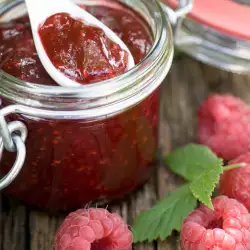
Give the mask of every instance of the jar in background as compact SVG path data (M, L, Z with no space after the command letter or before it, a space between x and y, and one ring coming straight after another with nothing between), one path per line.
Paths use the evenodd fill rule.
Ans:
M144 59L133 69L118 77L98 83L89 85L84 85L80 88L70 88L33 84L19 80L2 71L1 76L0 94L3 102L1 114L8 122L15 121L21 121L28 128L28 136L25 144L27 152L25 163L14 181L5 189L5 193L30 205L54 211L61 210L69 210L81 207L90 202L105 201L123 197L145 182L150 175L157 148L159 87L168 72L172 62L173 50L171 27L156 0L148 1L119 0L109 2L119 2L139 13L150 26L154 42L152 48ZM22 1L8 1L0 6L1 20L8 20L25 13L25 6ZM16 156L16 152L10 153L5 150L1 162L0 172L3 177L10 171ZM86 5L84 0L76 2Z
M243 0L211 0L207 1L201 0L162 0L162 6L174 26L174 41L177 49L207 64L229 71L239 73L245 73L250 72L250 32L249 27L250 19L249 10L250 6ZM175 9L174 12L171 8Z

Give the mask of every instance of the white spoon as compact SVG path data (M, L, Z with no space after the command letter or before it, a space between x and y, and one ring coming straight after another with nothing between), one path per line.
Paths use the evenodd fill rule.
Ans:
M101 28L105 33L107 37L117 44L119 44L122 49L128 52L128 66L127 70L131 69L135 65L133 57L131 53L127 47L123 42L114 32L93 16L85 10L81 8L74 3L69 0L25 0L30 20L33 37L36 49L41 62L49 75L61 86L70 87L82 86L81 84L72 80L67 77L62 73L53 65L46 52L41 41L38 31L39 25L43 24L46 19L51 16L57 13L67 13L74 18L80 19L87 25L95 26Z

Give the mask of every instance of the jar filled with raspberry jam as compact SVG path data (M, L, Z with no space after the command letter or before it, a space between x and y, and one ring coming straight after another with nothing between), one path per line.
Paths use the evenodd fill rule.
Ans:
M6 194L29 205L53 211L70 210L95 202L106 202L123 197L144 183L148 178L152 170L157 148L159 93L159 87L168 73L173 57L173 49L171 28L164 13L156 0L82 1L76 2L116 32L129 48L137 65L127 72L114 76L108 73L106 79L97 82L91 81L81 82L81 86L75 88L61 87L51 79L43 67L36 52L25 7L24 1L8 1L0 6L1 17L0 30L0 50L1 80L0 87L1 105L0 120L2 137L1 146L2 156L0 166L1 186ZM71 68L70 74L79 76L78 71ZM101 69L103 60L98 56ZM70 53L67 58L72 67ZM93 73L92 68L87 75Z

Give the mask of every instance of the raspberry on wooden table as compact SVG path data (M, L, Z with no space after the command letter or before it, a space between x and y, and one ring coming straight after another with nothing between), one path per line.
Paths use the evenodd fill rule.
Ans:
M128 226L118 214L108 212L106 209L99 209L92 208L88 209L80 209L75 212L69 214L64 221L58 230L55 237L55 250L101 250L128 250L132 249L132 244L133 238L132 233L129 229Z
M247 165L246 166L230 170L231 171L224 171L224 172L221 177L219 186L220 192L220 193L236 199L245 205L250 212L250 152L248 152L244 154L229 162L228 166L229 165L240 163L244 163Z
M246 152L250 149L250 107L241 100L240 99L230 95L226 95L212 94L206 101L202 103L198 111L198 142L207 146L211 148L218 156L223 158L226 160L231 160Z
M231 199L226 196L219 196L212 201L214 207L214 211L202 205L197 209L195 210L184 220L181 231L181 244L183 250L204 250L208 249L210 250L214 249L219 250L250 250L250 215L245 206L234 199Z

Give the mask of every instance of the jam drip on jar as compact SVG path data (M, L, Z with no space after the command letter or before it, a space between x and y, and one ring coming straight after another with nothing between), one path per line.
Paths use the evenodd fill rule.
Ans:
M128 54L127 52L121 49L119 45L115 43L107 37L103 30L97 27L85 25L81 20L76 20L66 13L57 13L46 20L39 28L39 34L46 52L51 61L57 69L69 78L81 84L86 84L100 81L112 78L125 72L127 68Z

